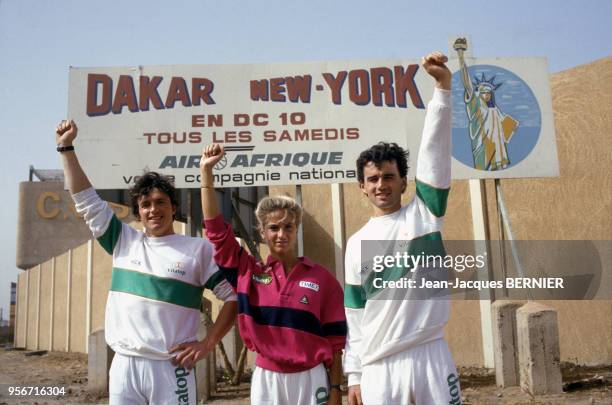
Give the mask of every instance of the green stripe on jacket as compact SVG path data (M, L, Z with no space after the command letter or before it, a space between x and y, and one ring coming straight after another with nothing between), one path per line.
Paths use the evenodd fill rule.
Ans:
M420 256L432 255L437 256L445 256L445 251L440 232L433 232L415 238L411 240L407 250L408 255L415 257ZM375 287L374 282L375 279L381 280L377 283L381 286L383 281L396 281L405 276L407 273L415 270L408 267L402 267L392 266L384 268L381 272L372 271L363 285L363 289L365 294L366 299L370 299L383 290L383 288Z
M365 292L361 285L357 285L345 284L344 293L344 306L348 308L359 309L365 307L366 299Z
M112 254L115 246L118 240L121 233L122 228L122 224L115 215L113 215L110 222L108 227L104 234L97 239L100 244L107 253Z
M157 301L165 302L185 307L196 309L200 310L202 299L203 287L190 284L176 279L160 277L135 271L118 268L114 267L113 270L110 290L113 291L126 293L143 297Z
M445 215L447 205L447 201L450 188L443 189L434 187L421 181L416 178L416 195L423 201L430 212L437 217L441 217Z

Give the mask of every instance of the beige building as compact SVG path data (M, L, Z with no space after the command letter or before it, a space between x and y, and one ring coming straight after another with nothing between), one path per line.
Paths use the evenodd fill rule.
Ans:
M515 236L519 240L587 240L604 241L593 244L602 270L598 284L601 291L612 291L612 214L612 180L609 174L612 155L609 138L612 125L612 57L552 75L551 84L560 170L558 178L501 180L501 185ZM19 275L17 297L16 346L67 351L86 352L86 334L103 327L104 309L111 271L111 258L95 243L90 241L33 267ZM345 184L338 188L328 185L302 186L304 217L304 254L335 271L338 278L342 280L342 263L337 262L337 247L333 240L345 240L368 220L371 208L355 184ZM587 365L612 364L612 300L590 300L586 301L550 301L546 303L557 309L560 339L561 360ZM490 331L486 326L490 316L487 301L453 301L450 321L445 332L458 366L492 366ZM447 240L475 240L471 201L474 196L467 181L454 181L449 199L444 236ZM499 239L500 230L494 184L493 180L483 181L487 223L485 231L492 240ZM332 208L332 201L342 201L343 218L339 221ZM592 263L569 263L564 259L564 271L572 271ZM270 194L281 192L294 193L295 187L270 187ZM412 198L414 187L409 187L405 200Z

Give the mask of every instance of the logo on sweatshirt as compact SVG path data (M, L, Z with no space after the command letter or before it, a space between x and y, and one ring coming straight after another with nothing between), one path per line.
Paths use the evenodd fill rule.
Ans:
M305 281L303 280L299 282L299 286L302 287L310 289L314 291L318 292L320 287L319 286L318 284L310 281Z
M255 282L266 285L270 284L272 281L272 277L271 275L266 273L261 273L263 274L253 274L252 278Z
M182 262L175 262L172 267L167 269L167 270L169 273L178 274L182 276L183 276L186 274L185 270L182 270L183 264Z
M309 301L306 295L302 296L302 297L299 302L303 304L308 305L309 303Z

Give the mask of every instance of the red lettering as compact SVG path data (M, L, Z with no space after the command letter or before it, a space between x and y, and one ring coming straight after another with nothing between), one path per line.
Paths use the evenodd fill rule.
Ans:
M105 115L109 113L111 109L112 99L112 80L108 75L102 74L88 74L87 97L87 116L94 116ZM98 105L98 89L101 85L102 91L101 103Z
M153 133L145 133L143 134L146 138L147 136L147 144L151 144L151 138L155 136L157 134Z
M347 135L346 136L347 139L358 139L359 137L359 129L357 128L348 128L346 132Z
M268 115L264 113L258 113L253 115L253 124L256 126L266 126L268 123Z
M250 123L250 116L247 114L234 114L234 126L248 126Z
M173 77L169 86L168 92L165 104L166 108L173 108L176 101L181 101L182 105L186 107L192 106L189 95L185 81L182 77Z
M349 97L351 101L358 105L367 105L370 101L370 90L369 75L366 70L359 69L350 71L348 76L349 80Z
M271 101L282 102L286 101L286 98L284 94L285 90L284 83L285 85L285 78L271 78L270 81L270 85Z
M250 96L253 101L269 101L268 88L268 80L264 79L265 80L250 80Z
M204 127L204 115L192 115L192 127Z
M193 105L199 106L201 101L208 105L215 104L215 101L212 99L211 94L214 89L214 83L208 79L204 78L192 78L192 97Z
M250 131L240 131L239 134L239 142L251 142L252 139Z
M167 144L171 142L171 134L169 133L165 133L165 132L163 133L158 133L157 137L158 139L158 143L161 144Z
M120 75L119 78L115 95L113 103L112 110L114 114L121 114L124 106L127 106L131 112L138 112L138 106L133 82L132 77L128 75Z
M152 102L154 107L157 109L165 109L157 89L162 80L162 76L155 76L151 79L147 76L140 76L139 83L140 81L139 98L139 106L141 111L149 111L149 102Z
M273 130L267 130L263 132L264 140L266 142L272 142L276 140L275 131Z
M217 114L215 115L209 115L207 116L208 120L208 127L215 127L213 126L222 127L223 125L223 115L221 114Z
M415 83L414 81L414 77L419 67L416 63L408 66L408 68L405 72L402 66L394 66L395 86L397 105L401 107L407 107L406 98L406 91L408 91L410 95L412 103L416 108L423 109L424 105Z
M335 104L341 104L341 89L347 76L347 71L342 71L338 73L337 77L335 77L330 73L323 73L323 76L329 87L332 93L332 102Z
M372 100L374 105L378 106L382 106L382 96L384 93L385 105L391 107L395 106L393 90L393 78L391 70L385 67L379 67L370 69L372 86Z
M199 143L202 141L202 137L200 132L190 132L189 135L189 143Z
M292 139L290 135L288 130L283 130L281 133L281 134L278 139L278 141L283 141L285 140L292 141Z
M298 102L298 99L306 103L310 103L311 87L312 78L309 74L304 76L286 77L287 93L288 97L291 102Z

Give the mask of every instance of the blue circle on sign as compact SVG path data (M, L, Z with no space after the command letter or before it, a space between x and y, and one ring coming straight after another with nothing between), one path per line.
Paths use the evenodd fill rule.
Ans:
M528 156L537 143L541 130L541 111L534 94L528 85L519 77L510 71L493 65L477 65L468 67L470 86L464 84L460 70L453 74L452 89L453 119L452 137L453 143L453 157L469 167L485 171L496 171L508 169L517 165Z

